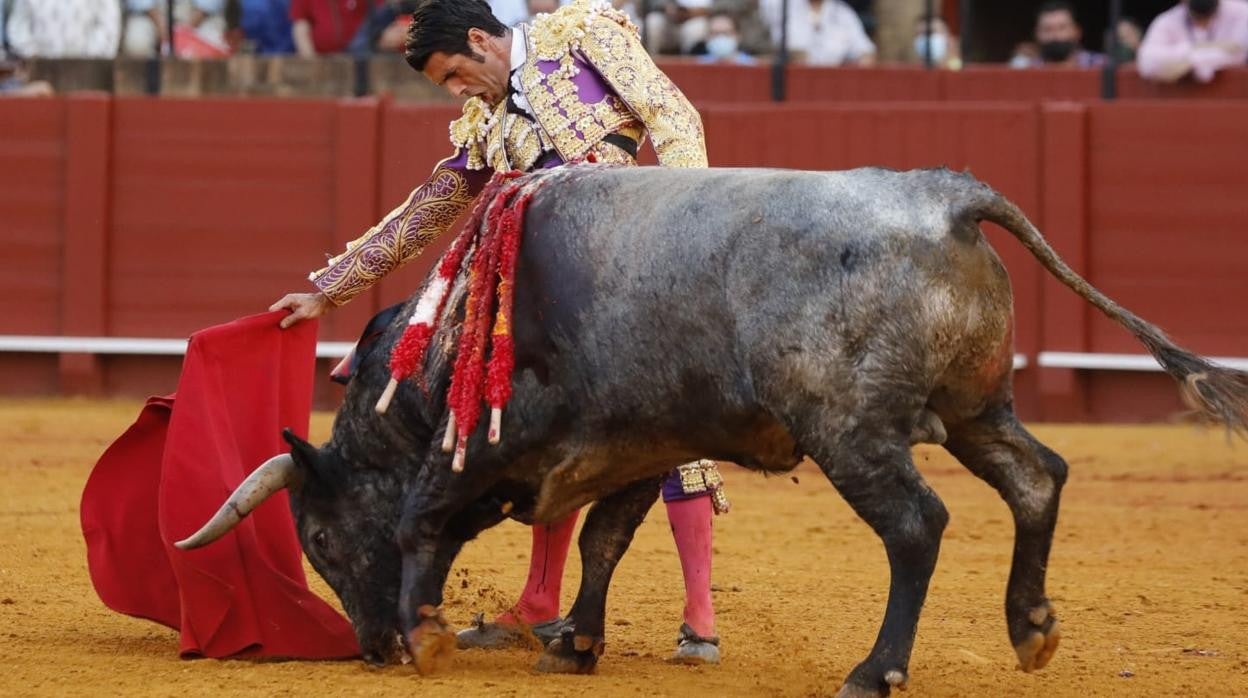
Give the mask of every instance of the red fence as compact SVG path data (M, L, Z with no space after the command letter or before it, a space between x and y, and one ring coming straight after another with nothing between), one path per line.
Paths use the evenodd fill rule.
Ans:
M455 108L389 104L375 101L164 100L83 95L50 101L0 101L0 237L9 267L0 279L0 335L178 337L205 326L262 310L284 292L308 288L304 276L397 204L448 151L446 125ZM1240 231L1248 215L1247 104L1147 102L1060 104L935 102L886 104L702 105L712 165L839 169L863 165L967 168L1025 208L1069 262L1104 290L1195 349L1217 355L1244 356L1248 316L1224 310L1248 295L1248 237ZM1019 406L1032 419L1157 419L1177 408L1173 390L1160 375L1036 367L1042 351L1142 353L1135 341L1045 274L1019 245L999 231L988 233L1011 270L1016 296L1018 350L1031 364L1018 373ZM179 360L153 357L0 352L0 377L9 395L83 390L130 394L171 390ZM323 339L351 340L372 311L405 296L434 257L430 253L324 321Z
M1059 68L1019 70L1001 66L975 66L960 71L926 70L920 67L892 67L831 69L806 66L788 67L786 97L789 102L846 102L879 101L896 102L941 101L954 102L1016 100L1032 102L1044 100L1095 100L1102 95L1102 71ZM769 102L772 97L772 67L764 65L744 67L736 66L704 65L686 61L663 62L663 68L691 99L701 102ZM1131 66L1117 71L1118 95L1124 99L1248 100L1248 67L1221 71L1209 85L1186 82L1164 86L1143 80Z

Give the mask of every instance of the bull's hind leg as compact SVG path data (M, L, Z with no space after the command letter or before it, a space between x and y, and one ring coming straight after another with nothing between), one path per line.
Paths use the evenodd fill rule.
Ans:
M1067 476L1067 465L1062 458L1039 442L1024 429L1008 405L1000 405L985 412L974 420L951 428L946 447L965 467L995 488L1009 505L1015 521L1015 542L1005 606L1009 636L1019 658L1021 669L1029 672L1044 667L1056 651L1060 637L1059 624L1045 593L1046 569L1058 513L1060 492Z
M582 579L578 594L560 637L552 641L536 665L536 670L551 673L592 673L605 647L605 604L610 580L619 561L630 545L636 530L658 497L662 478L639 481L599 501L589 511L579 539L582 567Z
M869 656L851 671L838 697L887 696L893 687L904 687L908 679L908 666L921 610L938 555L941 536L948 519L947 511L937 495L929 488L913 465L908 446L908 434L893 433L882 427L879 434L861 425L851 436L831 442L817 434L803 441L803 445L852 508L883 540L890 567L890 590L884 619L875 644Z

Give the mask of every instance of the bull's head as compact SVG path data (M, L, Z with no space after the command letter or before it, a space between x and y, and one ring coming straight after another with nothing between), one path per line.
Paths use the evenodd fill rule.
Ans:
M289 490L291 507L301 544L312 565L336 593L353 624L365 660L378 665L397 659L400 654L398 604L401 559L395 538L403 500L404 480L413 474L407 467L368 468L349 461L342 447L332 441L320 450L288 431L284 434L293 451L276 457L259 467L240 485L212 519L193 535L175 545L183 550L201 547L223 536L269 496L284 488Z

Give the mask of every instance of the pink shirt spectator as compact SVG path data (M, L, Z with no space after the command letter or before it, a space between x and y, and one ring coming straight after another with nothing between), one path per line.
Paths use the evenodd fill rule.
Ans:
M1141 75L1152 80L1173 82L1190 73L1200 82L1210 82L1217 70L1231 66L1244 64L1248 57L1248 0L1220 0L1217 10L1205 27L1199 27L1193 21L1185 4L1179 4L1157 17L1149 27L1137 54L1137 66Z

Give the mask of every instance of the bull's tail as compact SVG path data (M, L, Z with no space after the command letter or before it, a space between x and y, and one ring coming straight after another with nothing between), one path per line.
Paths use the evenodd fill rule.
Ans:
M1004 228L1023 244L1046 269L1068 287L1132 333L1160 363L1163 369L1177 381L1184 401L1195 410L1248 438L1248 373L1218 366L1174 343L1159 328L1136 315L1109 298L1081 277L1064 262L1017 206L999 194L994 193L973 212L977 219L990 221Z

